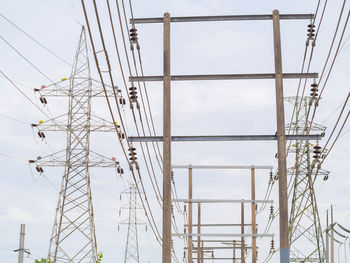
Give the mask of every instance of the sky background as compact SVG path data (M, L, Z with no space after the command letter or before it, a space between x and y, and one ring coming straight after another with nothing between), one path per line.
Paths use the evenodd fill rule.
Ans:
M1 96L0 101L0 159L1 175L0 194L0 262L9 263L17 261L17 254L12 251L18 248L20 223L27 224L25 245L32 253L25 263L33 262L35 258L46 257L63 172L63 168L46 168L43 177L30 169L27 160L46 155L64 149L66 141L64 132L46 132L46 140L41 141L29 125L45 119L42 113L5 79L0 75ZM274 80L172 82L172 135L274 134L276 130ZM171 74L260 73L270 73L274 72L272 25L271 21L171 24ZM84 22L80 1L74 0L55 1L51 0L3 0L0 12L30 35L72 64L74 58L81 28ZM130 177L128 173L121 179L113 168L94 168L90 171L98 249L104 253L104 262L123 262L127 229L125 225L118 230L118 223L128 217L124 210L119 216L119 208L128 201L125 195L120 201L120 194L126 187ZM191 1L187 0L165 1L139 1L133 0L134 17L161 17L165 11L174 16L247 14L269 14L276 8L282 13L314 13L318 1L255 1ZM276 142L257 142L193 143L173 143L172 154L173 164L214 164L273 165L276 171ZM322 168L331 171L328 181L318 179L315 186L320 217L324 228L326 211L333 203L336 220L349 229L350 206L348 201L350 184L348 164L350 141L350 127L349 122ZM57 116L67 112L67 98L48 98L48 105L44 108L32 90L50 82L0 39L0 70L16 83L22 91L50 116ZM344 42L316 114L315 122L327 126L326 137L319 144L325 143L349 90L348 82L350 51L349 30L344 36ZM249 171L214 171L194 171L194 198L213 198L250 199ZM70 75L71 68L28 38L0 16L0 34L47 76L55 82ZM308 21L281 21L284 72L300 72L304 52ZM137 26L145 75L162 75L162 26L158 24ZM335 0L328 3L311 67L311 72L321 72L326 58L343 0ZM202 209L203 223L239 223L239 205L205 205ZM93 133L91 137L91 149L108 157L117 157L126 171L127 166L114 133ZM140 263L161 261L161 250L149 228L139 227ZM157 135L162 133L162 83L150 82L147 86ZM98 1L104 31L114 77L118 86L123 86L108 24L105 1ZM161 229L161 212L141 157L140 162L143 179L159 229ZM174 175L179 198L187 198L187 175L185 170L176 170ZM257 199L263 199L268 183L269 171L257 171ZM104 98L95 98L92 104L92 111L105 119L110 120ZM263 262L268 253L270 239L258 240L259 252L259 262ZM295 96L298 80L285 80L284 85L285 96ZM268 209L258 215L259 233L265 228L269 213ZM128 135L136 135L129 107L126 108ZM183 256L183 240L174 239L177 256L181 260ZM278 244L278 224L276 219L270 231ZM97 79L95 63L89 48L92 77ZM292 105L285 103L286 123L291 119ZM177 213L179 232L183 231L183 217ZM277 183L271 195L277 209ZM158 182L161 186L161 172L155 165ZM341 246L340 262L345 262L344 250ZM88 4L89 15L93 21L92 6ZM142 211L138 216L140 220L147 221ZM288 167L293 166L292 155L288 161ZM270 262L278 262L278 253ZM350 5L346 5L344 12L346 16ZM96 40L98 36L95 26L93 32ZM114 10L116 27L118 21ZM125 55L121 61L126 65Z

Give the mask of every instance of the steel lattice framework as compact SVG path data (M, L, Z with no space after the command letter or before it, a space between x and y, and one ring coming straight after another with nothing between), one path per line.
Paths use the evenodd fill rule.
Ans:
M289 221L289 241L291 248L291 262L325 262L325 253L324 244L314 188L314 182L316 174L316 170L311 167L317 162L313 158L313 147L308 140L297 140L289 149L289 153L295 153L295 165L289 170L289 174L293 177L291 204L291 209ZM286 130L295 130L295 134L307 134L311 131L317 131L324 132L326 128L320 125L310 122L306 119L308 107L314 103L314 99L311 97L296 98L298 97L289 97L285 99L297 108L295 121L287 125ZM329 172L324 170L320 169L317 174L327 176Z
M115 127L113 123L93 114L91 110L91 98L100 97L105 94L101 86L97 86L91 78L85 29L83 27L81 33L74 61L70 78L62 80L47 86L43 85L40 89L34 89L40 96L40 100L43 104L47 103L46 97L69 97L68 113L45 121L41 121L37 124L32 124L33 128L38 130L38 137L45 138L43 131L61 131L67 133L67 142L66 149L43 157L38 156L36 160L30 160L29 163L35 164L38 172L43 173L42 167L64 167L64 173L51 237L49 246L48 261L54 263L78 262L85 263L97 263L97 250L89 171L89 167L115 167L120 175L124 172L119 163L114 157L109 158L90 150L90 132L115 132ZM109 89L106 96L113 96L113 92ZM121 93L117 87L119 97Z
M130 187L125 191L122 192L122 194L129 194L129 201L127 205L120 208L123 209L127 209L129 214L128 215L128 219L122 221L118 224L122 224L128 225L127 239L126 243L124 263L128 263L133 262L139 263L139 253L138 240L138 236L137 225L145 225L145 223L137 219L137 210L143 208L138 205L137 198L137 189L135 184L130 183Z
M89 173L89 144L90 130L91 108L91 85L90 70L88 58L85 30L83 28L80 38L75 58L70 80L68 122L66 156L66 162L62 185L59 197L50 245L48 259L54 262L78 262L95 263L97 260L97 250L92 202Z

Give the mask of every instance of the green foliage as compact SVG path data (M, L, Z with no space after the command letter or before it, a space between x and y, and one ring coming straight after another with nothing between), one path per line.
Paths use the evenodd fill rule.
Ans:
M45 258L41 258L40 260L36 259L35 258L35 263L47 263L47 259Z
M102 261L103 256L103 252L101 252L97 254L97 259L96 263L101 263Z

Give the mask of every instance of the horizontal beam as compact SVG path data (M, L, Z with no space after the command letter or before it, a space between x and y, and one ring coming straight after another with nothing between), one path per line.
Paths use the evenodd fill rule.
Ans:
M201 242L208 242L217 243L228 244L232 244L234 243L233 240L211 240L213 239L209 240L205 240L201 239ZM240 244L241 240L240 239L238 240L234 240L236 244ZM194 238L193 242L197 242L196 238L195 240Z
M268 170L273 169L273 166L262 166L256 165L258 166L252 165L172 165L172 168L175 169L186 169L190 168L195 169L253 169L251 168L258 169L266 169Z
M227 233L173 233L172 236L181 237L191 237L189 236L196 237L248 237L246 238L253 237L274 237L274 234L245 234Z
M213 247L201 247L200 249L208 250L223 249L232 249L230 250L234 249L232 248L241 249L241 246L231 247L226 246L220 247L217 246ZM247 249L251 249L250 245L249 247L246 246L243 248ZM192 247L193 250L197 250L197 247ZM183 248L186 250L189 248L185 247Z
M198 16L176 17L171 17L171 22L209 22L230 21L243 21L266 20L272 20L272 15L268 14L264 15L234 15L212 16ZM307 19L308 20L312 19L315 16L312 14L280 14L280 19L285 20ZM135 18L130 20L130 24L137 24L158 23L163 23L164 18Z
M172 81L189 81L210 80L238 80L261 79L275 79L275 73L270 73L266 74L262 73L263 74L222 74L200 75L172 75L171 78ZM284 73L283 76L284 79L290 79L311 78L318 78L318 73ZM129 82L144 81L163 81L163 76L129 76Z
M232 199L172 199L173 202L195 203L273 203L273 200L254 200L236 199L238 200Z
M266 141L277 140L277 135L222 135L220 136L172 136L171 141L175 142L179 142L184 141L182 142L197 141ZM128 138L130 142L162 142L164 137L160 136L130 136ZM286 140L320 140L323 136L320 134L313 135L286 135Z
M242 226L242 224L200 224L201 227L222 227L233 226L231 227L236 226ZM197 224L192 224L193 227L197 227L199 225ZM244 226L251 226L251 224L244 224ZM184 226L188 226L188 224L184 224Z
M215 258L217 257L213 258L207 258L203 257L203 258L200 259L203 260L232 260L236 259L240 260L242 258ZM197 260L199 258L192 258L193 260Z

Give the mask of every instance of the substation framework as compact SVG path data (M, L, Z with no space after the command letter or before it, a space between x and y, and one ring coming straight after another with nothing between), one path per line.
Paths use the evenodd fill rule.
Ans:
M188 199L174 199L173 202L182 202L188 204L188 221L185 225L186 233L173 234L173 236L187 237L187 247L184 248L187 250L187 262L191 263L195 260L200 263L206 260L229 260L233 262L246 262L246 255L249 248L252 253L252 262L257 262L257 248L256 237L273 237L273 234L257 234L256 216L257 204L272 204L273 200L256 200L255 174L256 169L265 170L272 170L273 166L263 166L225 165L173 165L172 169L188 169ZM250 170L251 178L251 200L242 199L238 200L232 199L193 199L193 186L192 181L193 173L193 169L220 170ZM240 204L241 209L240 214L241 222L232 224L210 223L202 223L201 205L210 204ZM219 257L214 254L216 250L228 249L232 250L232 257ZM218 227L223 228L226 232L214 233L202 233L200 228L209 228L213 228ZM244 209L245 211L245 204L251 204L251 223L246 223ZM193 204L197 204L197 224L193 224ZM252 239L250 248L246 244L246 238ZM240 233L231 231L236 227L240 228ZM247 226L251 227L251 234L245 231ZM222 238L218 240L208 239L202 239L202 237L213 238ZM240 250L240 257L237 257L236 250ZM197 233L193 233L193 227L197 228ZM192 239L196 236L196 240ZM195 247L193 243L197 244Z
M131 19L130 22L134 30L136 24L163 23L163 76L130 76L130 81L163 81L163 137L129 137L131 142L142 141L163 141L163 230L162 263L171 263L171 246L172 242L171 235L171 209L172 205L171 194L171 141L231 141L244 140L248 141L255 140L277 140L278 173L279 189L279 229L280 251L280 262L286 263L290 262L290 254L288 212L287 170L286 161L286 140L290 139L299 141L310 140L314 139L319 140L323 135L317 134L311 137L308 135L296 135L292 138L285 134L285 130L283 86L283 79L287 79L294 78L298 79L307 78L317 78L319 74L313 73L283 73L282 68L281 41L280 32L280 20L292 20L296 19L313 20L314 14L279 14L279 10L274 10L272 14L262 15L241 15L219 16L181 17L171 17L169 13L165 13L163 18L139 18ZM259 136L244 135L240 136L171 136L171 81L189 81L212 80L236 80L241 79L247 80L254 79L275 79L276 101L277 135ZM274 52L275 72L266 74L226 74L204 75L171 75L170 64L171 60L170 53L170 27L171 23L186 22L205 22L232 21L250 21L252 20L272 20L273 28Z

